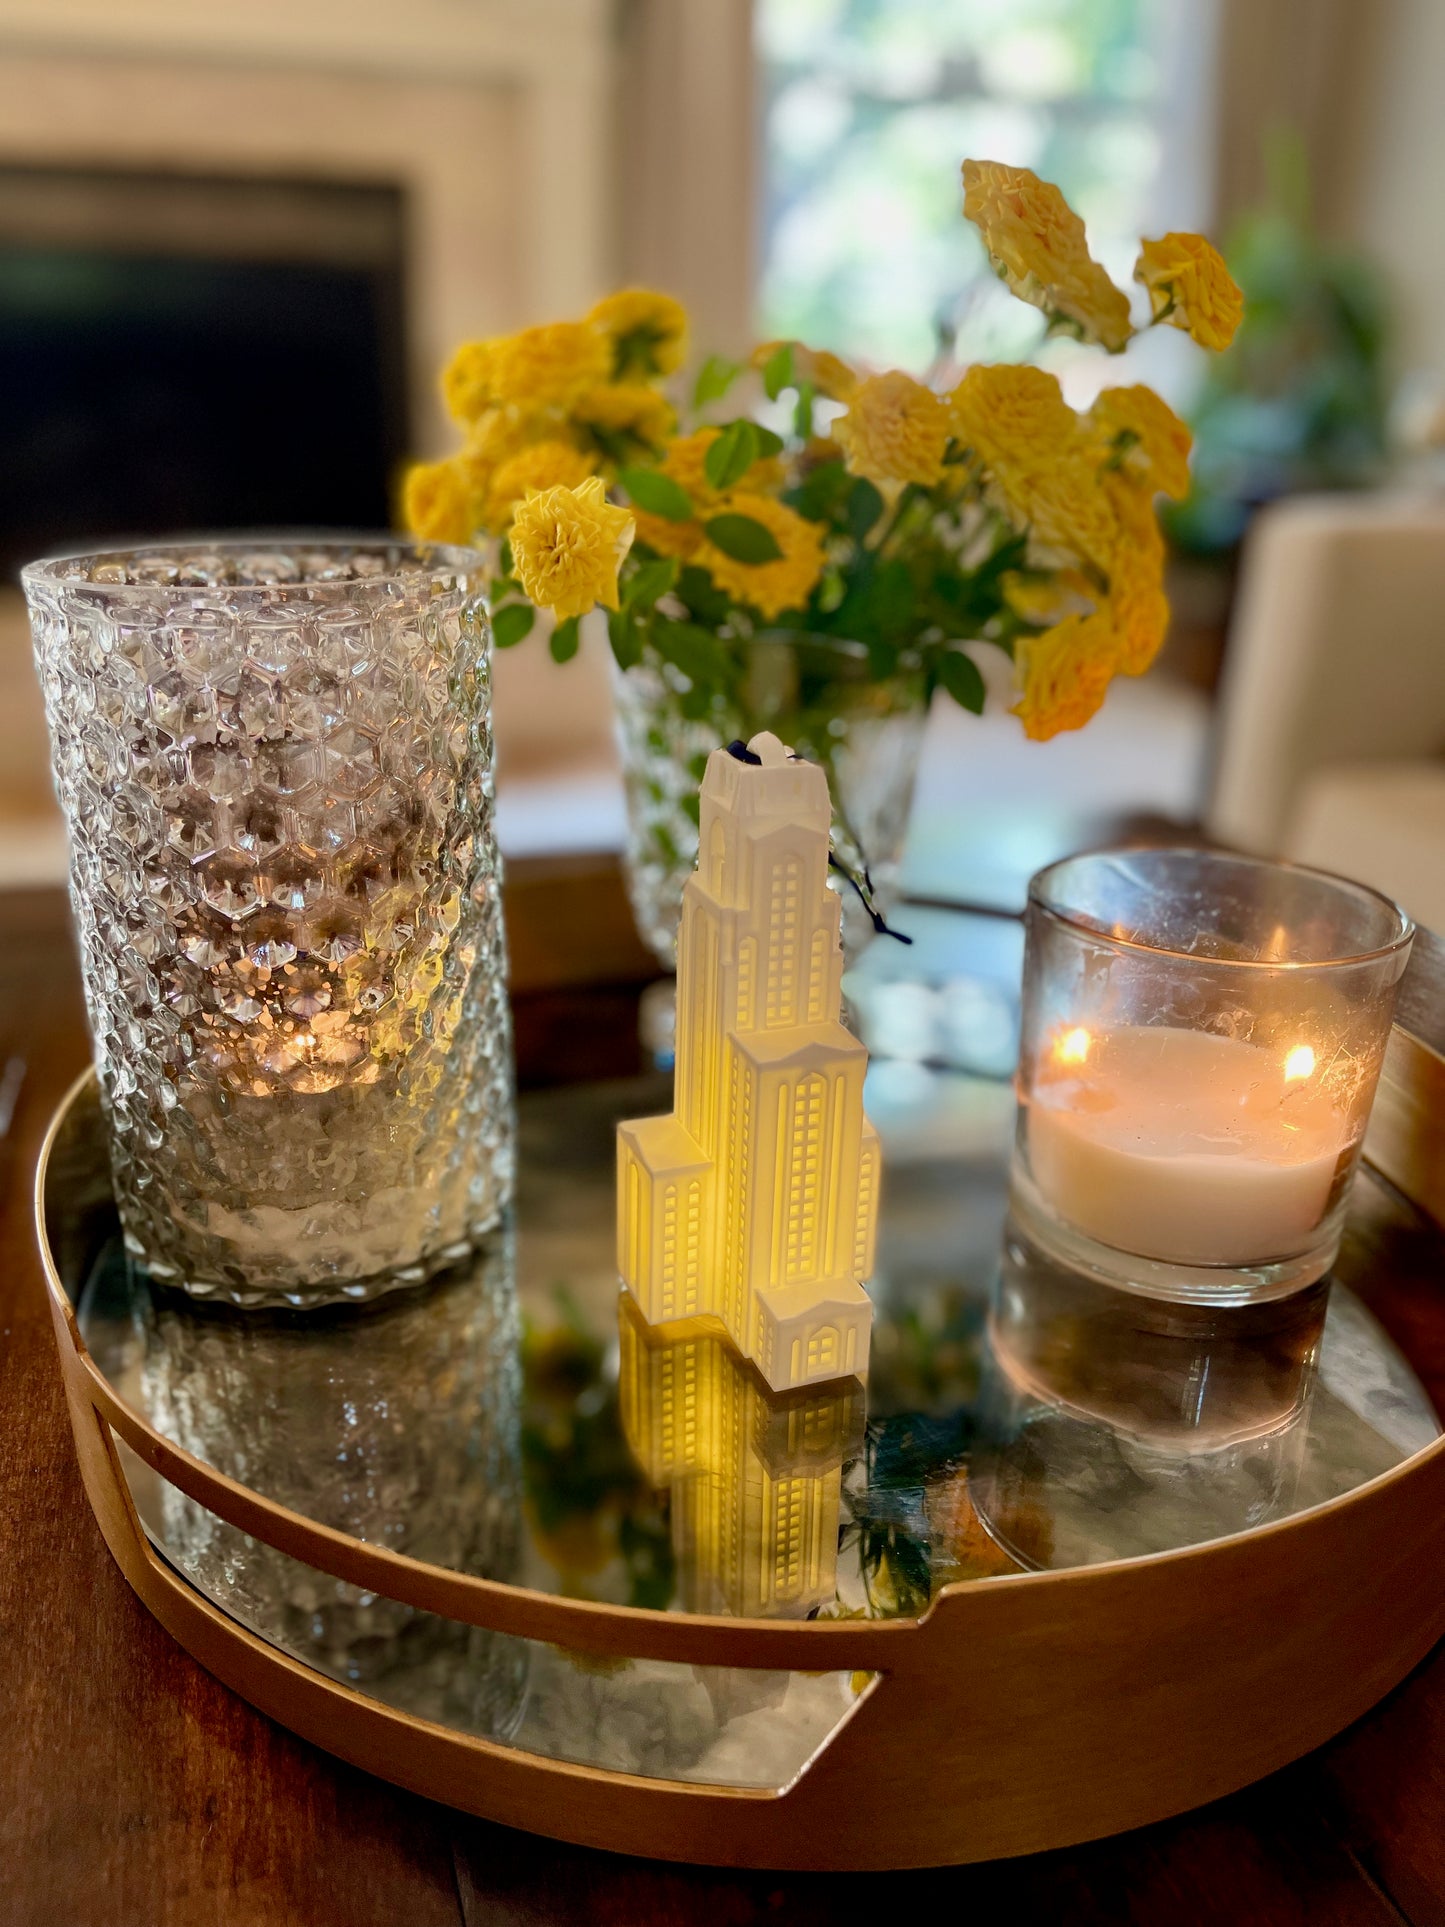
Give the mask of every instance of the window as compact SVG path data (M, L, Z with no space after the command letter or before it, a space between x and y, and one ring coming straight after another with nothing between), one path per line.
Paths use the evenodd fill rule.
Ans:
M823 1371L832 1371L837 1367L839 1354L839 1333L835 1326L828 1325L817 1328L809 1337L807 1348L807 1369L810 1376Z
M989 269L977 237L961 218L960 162L969 155L1029 166L1060 185L1088 224L1093 251L1127 288L1139 237L1161 210L1162 130L1169 113L1169 169L1196 167L1191 134L1166 98L1181 37L1207 9L1176 0L973 0L947 7L934 0L758 0L758 35L765 90L765 228L760 320L765 336L794 336L878 363L923 370L955 329L962 359L1027 357L1039 342L1039 317L1008 296ZM1169 191L1167 225L1181 225L1180 193ZM1191 51L1188 83L1197 96L1199 62ZM1068 360L1067 343L1049 347L1051 361Z

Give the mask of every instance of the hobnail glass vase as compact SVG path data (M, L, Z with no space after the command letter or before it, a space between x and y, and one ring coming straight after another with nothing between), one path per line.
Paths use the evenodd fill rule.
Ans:
M673 970L683 884L695 866L698 844L698 791L709 753L721 744L769 729L793 749L825 767L834 809L834 850L857 876L867 870L879 909L886 912L896 897L927 707L927 687L922 669L903 665L884 678L874 678L862 644L804 632L769 632L749 643L746 672L734 693L701 698L681 672L652 655L614 678L628 817L626 872L630 899L640 934L666 970ZM874 929L858 897L837 871L832 880L843 896L844 952L855 955Z
M237 1304L299 1304L372 1296L461 1258L500 1216L512 1179L512 1074L499 871L493 828L488 625L473 554L379 539L268 545L222 543L97 555L33 565L23 573L52 740L54 775L71 837L71 886L119 1207L129 1250L158 1279Z

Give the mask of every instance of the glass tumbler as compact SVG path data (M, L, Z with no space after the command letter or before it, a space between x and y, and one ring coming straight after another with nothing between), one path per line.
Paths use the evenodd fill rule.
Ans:
M1185 1300L1232 1304L1291 1291L1320 1277L1332 1265L1391 1024L1396 986L1408 959L1414 926L1397 906L1366 887L1316 871L1196 848L1109 850L1067 859L1032 879L1027 913L1018 1128L1010 1204L1018 1231L1051 1259L1128 1289Z
M494 839L488 624L472 552L363 538L271 544L210 541L36 563L23 572L71 855L71 886L118 1204L129 1251L156 1279L241 1305L295 1305L371 1297L463 1257L500 1215L511 1190L513 1080L498 858Z

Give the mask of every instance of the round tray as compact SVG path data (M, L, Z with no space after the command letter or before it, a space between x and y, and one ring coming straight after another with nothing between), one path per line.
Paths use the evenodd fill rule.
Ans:
M969 1520L950 1570L986 1576L927 1581L899 1603L902 1534L889 1525L875 1578L891 1576L893 1617L739 1617L737 1591L696 1612L606 1602L429 1563L327 1524L181 1445L174 1402L205 1393L192 1365L170 1375L167 1412L98 1362L76 1308L113 1222L95 1087L89 1075L70 1092L49 1131L37 1174L36 1215L71 1418L87 1495L112 1554L148 1608L201 1663L268 1715L325 1749L417 1793L506 1824L632 1854L763 1868L860 1869L955 1863L1057 1847L1157 1820L1252 1782L1328 1739L1396 1685L1445 1631L1445 1437L1399 1439L1374 1477L1366 1454L1349 1489L1261 1526L1172 1550L1043 1572L1014 1569ZM319 1585L317 1626L338 1597L364 1616L397 1604L389 1638L444 1625L496 1684L486 1712L438 1716L436 1697L391 1705L348 1646L343 1678L301 1658L238 1596L223 1610L156 1523L163 1488L191 1519L308 1568ZM566 1665L569 1680L596 1682L597 1758L608 1758L619 1681L636 1667L637 1702L657 1680L726 1708L729 1743L696 1772L661 1778L656 1763L624 1772L526 1749L526 1730L504 1712L508 1640ZM1410 1355L1410 1330L1438 1332L1440 1237L1384 1186L1364 1177L1341 1271L1384 1325L1362 1310L1339 1343L1388 1407L1395 1345ZM910 1155L943 1176L926 1197L970 1188L940 1153L966 1143L998 1195L1007 1138L1006 1095L965 1088L959 1102L902 1120L897 1191L910 1205L895 1238L957 1238L958 1220L927 1232L927 1200L906 1179ZM768 1402L739 1379L759 1491L776 1499L800 1450L841 1461L856 1414L846 1392ZM557 1237L592 1240L610 1187L594 1128L588 1221L549 1205ZM623 1375L673 1369L623 1317ZM163 1314L200 1337L248 1329L231 1315L173 1306ZM1074 1425L1120 1427L1111 1397L1091 1411L1064 1398L1052 1407ZM596 1119L648 1106L636 1089L591 1101ZM759 1768L741 1738L781 1724L788 1745L764 1745ZM572 1092L550 1098L552 1122L590 1101ZM567 1149L555 1131L540 1161L565 1170ZM1045 1345L1018 1378L1050 1377ZM432 1676L459 1647L427 1644ZM90 1313L92 1335L108 1330L104 1305Z

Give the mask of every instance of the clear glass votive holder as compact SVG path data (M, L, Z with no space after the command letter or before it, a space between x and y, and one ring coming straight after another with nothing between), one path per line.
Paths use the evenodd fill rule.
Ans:
M270 542L200 541L37 563L23 572L71 856L71 886L118 1204L129 1251L156 1279L239 1305L297 1305L374 1296L461 1259L499 1218L512 1188L513 1073L493 795L488 622L473 552L361 537Z
M1414 926L1398 906L1366 887L1316 871L1196 847L1108 850L1063 860L1032 879L1027 913L1017 1135L1010 1202L1017 1229L1049 1258L1115 1286L1167 1298L1229 1305L1281 1294L1316 1280L1332 1265L1391 1024L1396 986L1407 962Z

